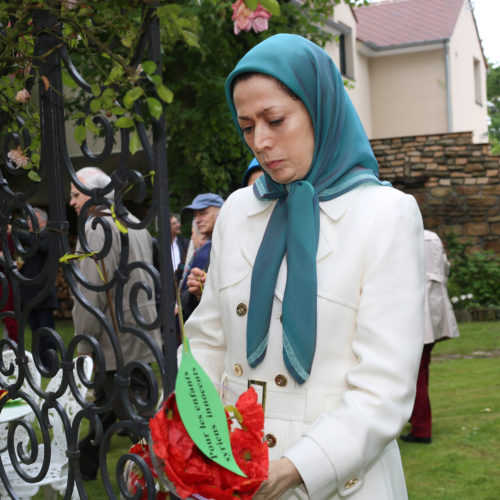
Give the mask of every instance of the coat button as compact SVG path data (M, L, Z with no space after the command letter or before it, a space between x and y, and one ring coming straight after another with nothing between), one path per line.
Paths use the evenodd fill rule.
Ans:
M346 481L345 481L344 485L345 489L349 489L353 487L358 483L358 479L356 478L352 478L354 479L350 479Z
M272 434L266 434L264 437L264 442L266 442L269 448L271 448L275 446L277 441L277 438Z
M235 375L239 377L243 374L243 369L241 365L237 363L235 363L233 368Z
M281 387L285 387L287 384L287 379L284 375L280 374L275 377L275 382L277 386Z
M248 310L247 305L243 303L239 303L236 308L236 312L238 316L244 316L246 315Z

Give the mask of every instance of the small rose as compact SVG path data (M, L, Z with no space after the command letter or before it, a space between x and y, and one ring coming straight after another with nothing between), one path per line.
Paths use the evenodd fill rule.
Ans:
M254 12L248 8L243 0L238 0L232 4L233 14L232 19L234 22L234 32L236 36L242 31L249 31L253 28L256 33L267 30L268 26L268 20L271 16L270 12L259 4Z
M455 304L456 303L459 301L459 298L455 296L451 297L451 302Z
M462 300L462 301L467 299L467 296L465 294L461 294L463 295L460 295L460 300Z
M24 89L18 91L15 97L15 100L20 103L24 104L27 103L31 96L28 90Z
M467 299L472 299L474 297L472 293L469 293L466 295Z
M15 163L17 169L18 168L24 167L28 164L29 160L29 159L20 148L19 146L17 149L10 150L7 155L10 160Z

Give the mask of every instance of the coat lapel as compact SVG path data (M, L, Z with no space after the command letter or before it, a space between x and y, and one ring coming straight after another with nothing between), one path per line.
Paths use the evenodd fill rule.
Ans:
M337 198L320 203L320 216L321 220L317 254L317 262L319 262L331 254L335 249L338 242L335 240L333 228L334 223L342 217L359 193L360 188L356 188ZM248 204L246 213L248 224L246 234L244 234L241 240L241 251L250 266L253 266L267 223L270 217L276 201L260 200L252 196ZM279 273L276 286L276 296L282 301L286 282L286 274L284 269L285 261L283 261Z

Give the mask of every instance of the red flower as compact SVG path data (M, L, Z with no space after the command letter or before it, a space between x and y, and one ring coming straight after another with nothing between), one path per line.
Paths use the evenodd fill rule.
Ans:
M261 432L264 426L264 412L262 406L258 402L257 392L252 387L240 396L235 406L241 414L243 418L242 426L250 431Z
M127 487L130 493L134 494L139 486L142 490L141 500L148 500L148 493L146 485L146 481L141 471L135 463L131 461L129 461L125 471L127 479ZM143 443L137 443L130 448L129 452L137 455L143 458L151 471L154 478L158 480L158 476L153 466L150 453L149 446ZM156 500L162 500L166 499L166 493L161 491L157 493Z
M174 395L170 396L162 408L150 422L150 426L154 453L161 461L168 480L174 485L177 495L186 498L195 494L219 500L250 500L261 484L267 478L269 465L267 444L262 441L264 418L262 406L257 402L257 395L252 387L239 398L236 407L242 418L242 428L232 428L232 422L228 415L231 445L236 462L247 477L239 476L206 457L193 442L186 430L180 417Z

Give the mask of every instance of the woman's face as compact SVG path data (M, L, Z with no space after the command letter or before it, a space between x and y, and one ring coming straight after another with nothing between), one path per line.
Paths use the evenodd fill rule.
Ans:
M233 93L233 99L239 123L247 143L263 168L275 182L284 184L304 178L310 169L314 152L314 132L310 115L301 100L292 98L286 91L282 89L274 78L264 75L257 74L236 83Z

